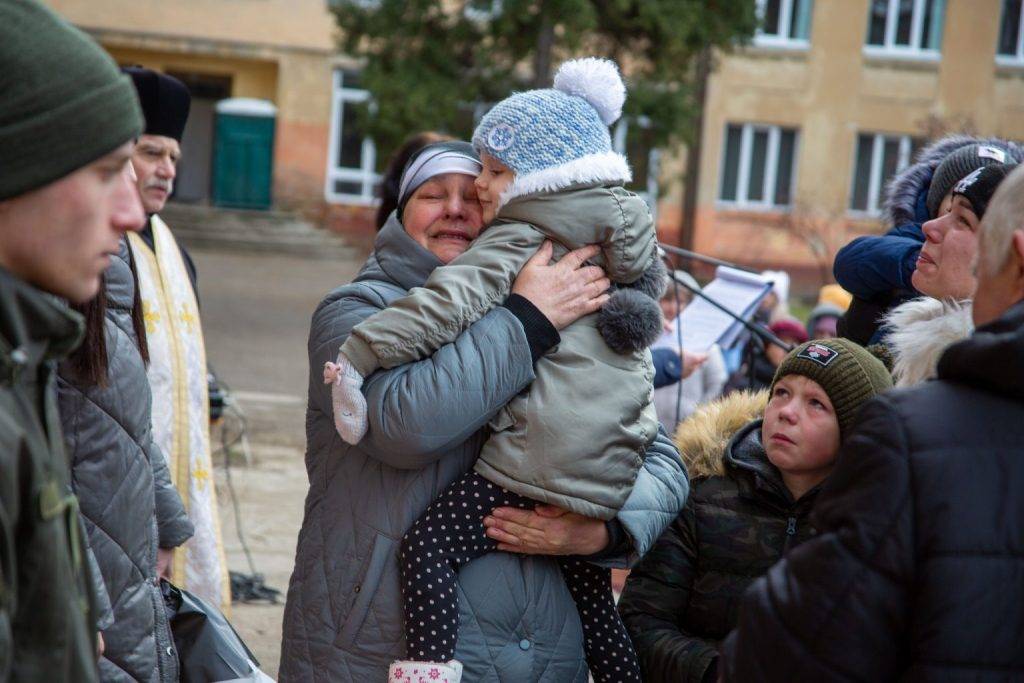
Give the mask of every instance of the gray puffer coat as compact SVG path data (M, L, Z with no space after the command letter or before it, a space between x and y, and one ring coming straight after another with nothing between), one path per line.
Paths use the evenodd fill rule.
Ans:
M306 460L310 487L286 604L280 677L281 681L384 682L389 662L406 656L397 552L403 533L449 484L472 468L487 436L487 422L535 378L530 350L521 322L505 307L494 308L430 358L372 374L365 383L370 431L356 447L343 444L333 425L330 388L322 383L322 370L355 325L423 283L440 262L405 233L394 217L377 236L375 250L354 282L330 293L314 312L309 340L310 373ZM496 552L469 563L459 574L460 624L456 657L465 664L465 681L504 682L586 683L588 677L578 613L553 559ZM632 539L634 553L623 564L646 552L683 505L689 488L678 453L662 432L648 450L633 491L616 517ZM580 455L585 458L589 444L580 443Z
M194 534L179 494L172 485L166 463L151 437L151 396L145 366L138 349L131 319L135 283L128 261L127 245L122 239L121 252L105 273L107 305L105 326L109 373L106 386L84 385L66 361L59 369L59 405L72 471L72 485L78 497L94 565L103 579L95 586L101 614L96 628L104 634L105 650L99 664L102 681L177 681L177 662L156 573L157 547L175 548Z

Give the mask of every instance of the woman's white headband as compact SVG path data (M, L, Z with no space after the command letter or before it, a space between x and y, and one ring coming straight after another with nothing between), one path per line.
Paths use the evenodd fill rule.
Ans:
M449 173L457 173L466 175L477 176L482 168L482 164L476 159L466 154L448 149L442 149L436 151L426 152L415 159L404 171L399 188L399 204L402 205L415 190L424 183L434 177Z

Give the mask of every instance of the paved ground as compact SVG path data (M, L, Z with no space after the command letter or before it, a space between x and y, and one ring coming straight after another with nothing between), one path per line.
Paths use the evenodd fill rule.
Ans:
M212 251L192 251L199 275L202 315L209 362L219 375L235 390L305 396L307 383L306 343L310 318L318 302L329 290L352 279L362 262L352 261L318 260L293 256L281 256L253 253L220 253Z
M285 591L290 574L307 485L303 461L305 396L308 377L306 343L310 316L323 294L352 278L362 262L323 260L265 254L239 254L191 250L199 275L203 323L209 364L231 388L246 419L252 463L246 465L240 444L234 447L231 473L243 531L258 571L264 574L268 585ZM267 675L276 676L280 650L282 604L239 604L232 607L231 621L253 651ZM234 509L223 466L216 467L223 536L230 570L250 572L236 532ZM224 429L229 439L238 433L239 420L229 416L211 435L218 441Z

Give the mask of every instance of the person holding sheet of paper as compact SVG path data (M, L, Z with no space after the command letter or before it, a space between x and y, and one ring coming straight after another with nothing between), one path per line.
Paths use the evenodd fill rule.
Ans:
M720 265L716 270L715 278L702 290L697 298L683 312L682 347L690 351L705 352L715 343L721 348L730 348L739 343L745 331L744 323L736 318L748 321L756 318L759 307L772 291L773 282L756 273ZM680 289L686 289L686 280L677 280Z
M656 369L654 398L659 420L671 434L676 426L694 412L699 405L715 398L719 395L728 377L724 358L718 346L714 345L704 353L686 349L682 344L682 313L693 299L692 290L700 290L699 284L687 271L675 270L674 277L688 286L676 286L670 285L660 302L665 321L665 332L652 348L652 358Z

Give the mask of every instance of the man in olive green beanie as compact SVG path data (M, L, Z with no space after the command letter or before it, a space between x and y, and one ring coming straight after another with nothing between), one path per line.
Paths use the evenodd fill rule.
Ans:
M839 426L841 436L845 436L863 403L877 394L893 386L891 375L882 362L863 347L845 338L832 338L806 342L789 353L778 367L771 386L772 392L780 379L788 375L801 375L812 380L822 387L832 404Z
M0 0L0 379L0 681L97 681L97 644L91 577L85 561L82 529L71 485L55 396L55 364L79 344L83 321L56 297L83 303L97 294L101 276L125 231L139 228L145 219L130 173L129 161L135 137L142 131L142 119L131 83L94 42L33 0Z
M73 28L34 0L4 0L0 5L0 87L0 158L4 169L0 176L0 200L10 198L58 179L100 157L139 134L143 125L140 108L130 79L119 72L114 62L88 36Z

